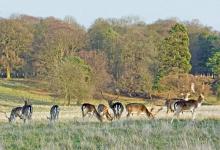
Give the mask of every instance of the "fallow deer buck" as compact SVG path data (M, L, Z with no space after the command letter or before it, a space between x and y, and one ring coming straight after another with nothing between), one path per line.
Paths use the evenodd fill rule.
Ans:
M171 121L171 124L176 116L178 119L180 112L187 111L191 111L192 115L192 120L196 119L195 118L195 112L197 108L199 108L204 100L204 96L205 95L201 94L200 95L198 98L198 100L195 100L191 99L187 101L178 101L174 104L174 108L175 112Z
M49 121L54 121L58 120L60 109L58 105L53 105L50 110L50 117L47 117L47 119L51 120Z
M146 117L153 118L154 118L154 115L152 113L153 109L152 107L151 111L148 110L144 104L138 103L129 103L131 104L127 104L126 107L127 113L128 111L127 117L129 117L132 113L132 115L135 114L139 115L140 114L145 114L148 116Z
M165 101L165 105L167 108L167 113L168 115L169 111L174 112L174 104L178 101L187 101L189 99L190 93L187 93L185 97L186 98L176 98L168 99Z
M26 120L31 120L32 119L32 115L33 111L32 105L28 104L28 103L25 99L25 103L23 107L22 108L22 118L25 124Z
M100 115L101 117L102 115L102 119L105 115L106 117L109 121L110 121L114 120L113 119L109 112L109 111L108 107L103 104L99 104L97 108L97 110Z
M114 117L112 118L120 119L121 116L124 110L124 105L123 107L122 103L118 102L113 102L118 99L119 96L115 97L117 98L111 99L105 98L101 90L101 94L103 98L103 99L107 100L108 103L110 108L111 108L114 114Z
M21 120L22 118L22 107L16 107L12 109L10 115L10 117L8 117L6 111L5 114L6 118L8 118L8 121L11 122L15 121L18 116Z
M102 121L102 117L101 116L97 111L94 105L87 103L83 103L85 104L82 104L81 108L82 114L83 119L87 114L91 116L95 116L101 123Z

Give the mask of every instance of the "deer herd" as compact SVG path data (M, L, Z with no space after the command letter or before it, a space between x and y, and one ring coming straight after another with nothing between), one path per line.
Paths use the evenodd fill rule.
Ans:
M124 111L124 107L122 103L118 101L118 95L115 99L110 99L105 97L101 91L101 93L102 97L107 101L109 106L107 106L103 104L99 104L97 108L97 110L95 105L88 103L86 103L82 104L81 109L83 119L87 116L91 117L94 116L102 123L105 117L108 121L116 120L118 120L121 118L122 114ZM190 111L192 114L192 120L196 119L195 118L195 112L201 105L204 100L204 95L200 94L197 100L193 99L189 99L190 93L187 93L185 97L186 98L170 98L166 99L165 104L166 105L164 105L167 109L166 113L173 112L173 116L171 120L171 124L175 118L178 119L180 114L186 111ZM16 107L12 109L9 117L8 117L6 112L5 111L5 115L9 122L13 122L15 121L17 117L23 120L24 124L28 119L28 121L32 119L33 108L31 104L27 104L30 102L26 100L25 100L23 106ZM144 104L140 103L130 103L125 106L125 108L127 112L127 117L133 116L134 114L138 115L143 114L148 118L150 119L154 119L156 114L162 110L163 106L154 113L153 112L154 109L152 107L149 111L148 109ZM58 105L53 105L50 110L50 116L46 118L51 122L54 122L58 120L59 116L60 109ZM110 112L111 110L113 113L112 115Z

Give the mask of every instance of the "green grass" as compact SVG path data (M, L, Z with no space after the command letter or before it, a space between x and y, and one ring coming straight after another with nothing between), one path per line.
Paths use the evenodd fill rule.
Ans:
M50 94L46 89L46 84L43 82L36 81L32 80L2 80L1 78L0 83L0 109L2 112L7 111L8 111L13 107L21 105L25 104L24 103L24 99L29 99L32 104L35 105L51 105L54 101L54 100L50 95ZM58 103L61 101L57 101Z
M174 122L174 124L170 124L170 120L127 120L115 121L111 123L87 122L80 122L76 121L54 123L56 124L43 123L15 124L2 123L0 126L0 145L7 150L14 149L20 149L24 150L35 149L220 149L220 120L208 120L198 121L194 123L186 120L178 122Z

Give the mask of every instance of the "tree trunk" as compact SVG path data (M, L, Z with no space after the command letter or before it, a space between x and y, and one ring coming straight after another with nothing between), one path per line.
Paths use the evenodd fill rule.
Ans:
M10 80L11 78L11 69L10 65L7 65L6 71L7 75L7 79Z

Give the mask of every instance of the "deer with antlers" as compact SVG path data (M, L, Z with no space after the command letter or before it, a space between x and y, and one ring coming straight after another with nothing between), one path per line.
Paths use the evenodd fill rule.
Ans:
M91 116L95 116L101 123L102 121L102 117L97 111L94 105L88 103L84 103L84 105L83 103L81 107L82 115L83 119L86 115L89 115L91 118Z
M131 113L132 115L134 114L138 114L136 115L142 114L146 114L146 116L150 118L154 118L154 115L152 114L153 108L149 111L144 104L138 103L130 103L126 105L126 109L128 113L127 116L128 117L130 117Z
M58 105L53 105L50 110L50 117L47 117L47 119L51 120L49 121L54 121L58 120L60 109Z
M118 102L113 102L118 99L119 96L117 96L117 97L113 99L109 99L105 97L104 96L101 90L101 94L104 99L107 100L108 103L110 108L111 108L114 114L114 117L112 118L120 119L121 116L124 110L124 105L123 107L122 103Z
M106 118L110 121L114 120L113 119L109 112L109 111L108 107L103 104L99 104L97 108L97 110L101 117L102 115L102 117L106 116Z
M165 105L167 108L167 113L168 115L169 111L174 112L174 104L178 101L187 101L189 99L190 93L187 93L185 97L186 98L176 98L168 99L165 101Z
M171 121L171 124L176 116L178 119L180 112L187 111L191 111L192 115L192 120L196 119L195 118L195 112L197 108L199 108L204 100L204 95L202 94L201 93L197 100L191 99L187 101L178 101L174 104L174 108L175 112Z

